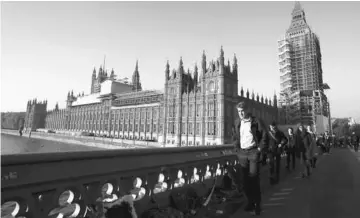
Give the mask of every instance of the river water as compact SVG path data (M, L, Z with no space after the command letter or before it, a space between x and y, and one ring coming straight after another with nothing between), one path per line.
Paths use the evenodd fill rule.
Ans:
M47 140L34 138L22 137L13 135L5 134L1 134L1 155L15 154L24 153L45 153L62 152L81 151L100 150L104 149L94 147L86 146L79 145Z

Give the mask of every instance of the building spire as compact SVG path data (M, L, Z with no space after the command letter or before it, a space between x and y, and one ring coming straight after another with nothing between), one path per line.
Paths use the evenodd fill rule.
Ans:
M222 44L221 46L220 53L220 57L224 57L224 52Z
M303 10L299 1L295 1L295 3L294 7L293 12L302 11L303 11Z
M233 70L232 68L233 72L233 73L237 74L238 68L238 66L237 61L238 61L235 53L234 52L233 65Z
M198 80L198 69L197 64L195 64L194 71L194 80L196 84Z
M105 72L106 67L105 69L105 65L106 55L104 55L104 60L103 69Z
M203 50L202 61L202 66L201 64L203 75L206 73L206 63L207 65L206 60L205 50Z
M300 6L300 2L296 1L292 12L291 15L292 15L292 19L290 29L296 29L300 28L307 27L305 15L305 13L301 5Z
M220 63L221 68L223 69L225 65L224 53L223 46L221 46L220 53L219 61Z
M169 61L167 60L165 72L166 81L166 83L168 79L169 81L170 73L170 68Z
M183 66L183 62L182 57L180 57L179 66L178 73L180 77L184 72Z
M110 76L111 79L115 79L115 76L114 69L112 68Z
M140 91L142 90L142 86L141 85L139 73L138 68L138 59L136 62L135 70L132 76L132 79L133 91Z

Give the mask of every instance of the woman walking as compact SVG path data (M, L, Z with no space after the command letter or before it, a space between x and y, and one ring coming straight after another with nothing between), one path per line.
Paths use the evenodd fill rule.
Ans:
M307 131L310 135L311 136L310 153L310 165L312 168L316 168L316 164L318 152L317 145L316 134L312 131L312 127L310 125L308 126L307 127Z
M285 148L286 154L287 154L286 161L286 169L289 170L290 170L290 161L292 164L292 169L295 170L295 165L296 159L295 161L296 151L296 142L293 128L291 127L289 127L288 130L288 142Z

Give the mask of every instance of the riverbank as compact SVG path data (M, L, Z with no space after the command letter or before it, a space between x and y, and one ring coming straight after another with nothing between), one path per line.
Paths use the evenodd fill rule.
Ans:
M128 140L119 139L103 138L98 137L78 136L73 136L51 133L35 132L31 132L31 138L48 140L60 142L65 143L74 144L105 149L118 149L141 148L151 148L162 147L154 143L140 142ZM0 133L10 135L19 136L19 132L15 130L10 130L2 129ZM22 137L29 138L29 133L24 133Z

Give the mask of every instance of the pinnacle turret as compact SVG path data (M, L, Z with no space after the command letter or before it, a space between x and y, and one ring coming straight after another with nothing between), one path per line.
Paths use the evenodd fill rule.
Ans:
M206 63L207 65L206 59L205 50L203 50L202 61L202 65L201 63L203 75L206 73Z
M165 73L166 81L169 80L170 72L170 68L169 61L167 61L166 66Z
M194 72L194 80L196 84L198 80L198 68L196 64L195 63Z
M138 59L136 62L135 70L132 76L132 79L133 91L141 91L142 89L141 83L140 81L140 77L138 69Z

